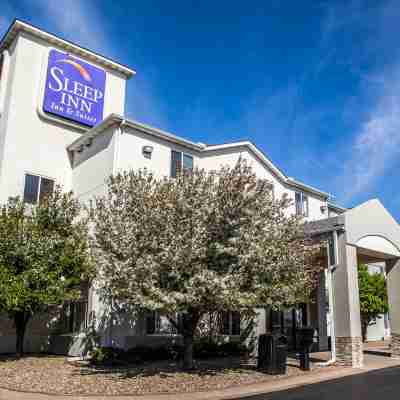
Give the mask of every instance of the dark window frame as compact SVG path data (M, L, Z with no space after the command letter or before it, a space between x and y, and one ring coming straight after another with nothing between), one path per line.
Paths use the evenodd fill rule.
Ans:
M5 58L2 53L1 55L0 53L0 84L1 86L2 77L3 79L4 67L4 62Z
M295 194L295 207L296 215L300 215L306 217L310 216L309 215L309 196L305 194L306 193L300 191L296 191Z
M169 321L165 321L167 326L163 325L161 319L163 318L168 319L156 311L150 311L145 314L145 329L146 335L164 335L168 336L173 335L179 335L178 331ZM178 324L182 324L182 315L178 313L176 320Z
M328 252L329 266L332 266L337 264L337 256L335 238L333 234L333 232L328 239L327 248L328 246Z
M52 178L28 172L26 172L24 176L24 183L23 198L24 202L28 203L33 205L43 201L47 195L53 192L55 185L55 180ZM29 193L27 189L28 189L27 184L28 180L32 178L37 179L38 181L34 190L37 193ZM49 188L45 191L41 191L43 186L50 184Z
M228 311L226 312L222 312L220 317L221 319L220 332L222 335L231 336L240 336L241 332L241 316L239 311Z
M60 314L59 325L59 329L60 333L67 334L71 334L83 332L88 328L88 299L81 299L79 300L66 302L63 306Z
M180 151L172 149L171 151L170 174L171 178L176 178L178 174L179 171L192 171L194 167L194 158L192 154L187 153ZM191 162L191 166L188 168L185 164L185 160Z

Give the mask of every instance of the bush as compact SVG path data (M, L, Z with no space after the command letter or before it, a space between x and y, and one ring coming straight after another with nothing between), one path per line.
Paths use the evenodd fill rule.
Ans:
M228 342L220 343L213 341L201 340L194 343L194 357L199 359L203 358L211 358L233 356L239 356L248 355L249 351L247 347L243 344L239 342L230 341Z
M228 356L245 356L249 355L249 350L247 346L242 343L238 342L230 341L228 342L222 343L219 347L220 352Z
M136 346L126 351L123 355L123 360L129 362L133 363L137 363L149 361L176 360L181 359L183 352L182 346L176 345L166 345L164 346L153 347L149 346Z
M217 357L221 357L220 350L220 346L217 342L204 339L202 340L195 341L193 348L194 357L200 359L212 358Z
M123 359L124 350L118 348L110 347L99 347L92 352L91 359L91 363L95 365L111 365L119 363L120 360Z
M110 347L98 347L92 354L91 359L91 363L95 365L117 365L123 363L140 363L154 361L175 360L181 360L183 357L183 346L175 344L171 345L167 345L154 347L143 345L133 347L126 351L118 348ZM217 358L231 356L240 356L247 355L249 352L246 346L238 342L231 342L219 343L214 341L204 340L199 340L194 342L194 357L198 359Z

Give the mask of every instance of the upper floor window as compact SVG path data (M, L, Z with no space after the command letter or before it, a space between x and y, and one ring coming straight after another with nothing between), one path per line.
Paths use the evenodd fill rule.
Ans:
M333 234L329 237L328 242L328 253L329 265L331 266L336 264L337 262L336 257L335 240Z
M1 53L0 55L0 82L2 78L2 75L4 63L4 57Z
M54 180L36 175L28 174L25 175L24 198L24 202L31 204L35 204L42 201L53 192L54 186Z
M192 171L193 169L193 156L191 155L180 152L173 150L172 149L171 156L171 176L172 178L176 178L179 172L182 171Z
M309 207L308 196L306 195L302 192L296 192L295 195L295 201L296 215L301 215L307 217L309 216Z

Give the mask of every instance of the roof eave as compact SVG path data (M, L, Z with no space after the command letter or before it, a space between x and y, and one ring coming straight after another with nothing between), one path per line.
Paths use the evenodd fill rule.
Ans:
M177 136L173 134L162 130L139 122L134 120L130 120L126 119L123 124L124 125L133 129L136 129L140 131L174 143L197 151L201 151L204 149L204 145L195 143L185 139Z
M330 209L335 210L342 212L345 212L349 209L344 207L343 207L333 203L329 202L328 203L328 208L332 208Z
M125 121L123 117L117 114L110 114L100 123L90 129L77 139L73 142L67 146L67 150L72 152L79 149L79 147L89 140L93 138L102 132L109 127L114 125L118 125Z
M311 186L298 181L290 177L288 178L287 179L287 184L290 186L309 192L315 194L324 198L328 199L332 197L332 195L326 192L320 190Z
M286 181L287 177L280 169L275 166L271 160L255 145L249 141L241 141L239 142L227 143L219 145L206 146L202 152L214 151L232 148L245 147L247 148L258 158L271 170L273 171L275 175L283 181Z
M116 62L92 51L77 45L75 43L68 41L25 22L15 19L3 37L0 42L0 52L8 48L20 32L25 32L31 35L39 38L53 45L55 45L65 50L80 56L82 56L104 67L118 72L124 75L128 79L137 73L132 69L122 64Z

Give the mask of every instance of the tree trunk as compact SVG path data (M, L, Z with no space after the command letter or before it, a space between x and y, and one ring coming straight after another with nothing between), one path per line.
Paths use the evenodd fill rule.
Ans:
M19 311L14 314L14 322L16 330L16 353L18 357L22 357L24 353L24 340L26 329L26 328L30 315L29 313L23 311Z
M368 318L363 317L361 318L361 322L362 338L363 342L366 342L367 336L367 329L369 325L370 321Z
M184 345L183 366L184 370L190 370L194 369L193 354L193 349L194 335L185 335L183 339Z
M194 334L201 316L199 312L195 310L190 311L190 312L183 314L182 323L182 333L183 337L184 347L183 368L186 370L190 370L194 369L193 352Z

